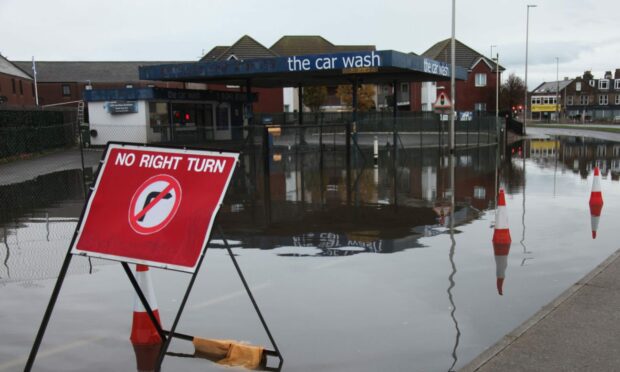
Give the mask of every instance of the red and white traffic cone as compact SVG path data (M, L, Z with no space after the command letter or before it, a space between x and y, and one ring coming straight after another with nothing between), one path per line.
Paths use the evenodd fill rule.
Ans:
M591 195L590 197L589 204L591 216L591 222L592 238L595 239L597 234L598 227L603 204L602 192L601 187L601 177L600 172L598 167L594 167L594 172Z
M154 345L162 342L162 341L146 310L142 304L136 293L134 300L134 306L133 319L130 339L133 345ZM157 304L148 266L140 265L136 265L136 279L154 314L159 324L161 325Z
M506 203L504 190L500 188L498 198L498 204L495 217L495 227L492 242L493 242L494 252L496 263L497 290L500 295L503 295L503 285L505 277L505 273L507 266L507 259L511 243L511 238L508 223L508 219L506 207Z

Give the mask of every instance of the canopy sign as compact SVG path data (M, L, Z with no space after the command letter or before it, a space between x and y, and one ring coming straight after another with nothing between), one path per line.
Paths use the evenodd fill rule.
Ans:
M121 144L110 144L78 231L78 235L71 249L71 253L135 263L189 272L194 272L210 235L212 225L224 197L238 158L239 154L174 148L151 147Z

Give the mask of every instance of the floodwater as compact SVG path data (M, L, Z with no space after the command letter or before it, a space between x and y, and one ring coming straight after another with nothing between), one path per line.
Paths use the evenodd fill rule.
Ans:
M376 168L371 150L352 154L353 169L345 169L345 153L334 148L324 153L277 147L269 160L270 177L263 177L262 159L244 155L218 218L284 358L283 371L447 371L459 369L527 319L595 267L618 248L618 231L612 222L620 219L620 143L564 137L514 144L504 151L492 146L457 151L454 161L435 148L399 150L396 159L390 148L381 147ZM0 371L22 371L83 205L82 173L78 170L65 169L0 188ZM38 355L35 371L136 370L136 356L129 341L134 293L119 263L75 257ZM202 337L236 339L272 348L218 235L206 256L177 331ZM170 326L190 277L183 273L151 269L159 309L165 328ZM505 187L512 244L508 256L495 256L492 243L496 186ZM603 208L596 239L592 238L589 196L594 165L602 169ZM167 356L163 370L229 370L206 360ZM193 347L188 341L174 340L169 351L191 355ZM455 171L455 208L450 205L450 165ZM503 295L498 295L497 276L504 276Z

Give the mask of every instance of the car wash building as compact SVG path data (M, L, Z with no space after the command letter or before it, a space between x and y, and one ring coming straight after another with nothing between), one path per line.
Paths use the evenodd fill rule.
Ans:
M357 88L362 84L397 84L402 82L425 81L444 81L450 79L451 68L449 64L420 56L391 50L375 51L376 50L323 54L278 56L256 59L211 61L144 66L140 67L139 74L141 79L155 81L175 81L191 83L224 84L242 87L246 93L253 88L297 87L299 107L303 107L303 86L321 86L352 85L352 113L354 122L357 111ZM455 79L462 80L467 79L467 70L457 66L455 70ZM247 111L246 123L252 126L252 113ZM297 118L299 124L303 124L304 114L302 109ZM393 109L395 117L397 110Z
M88 90L84 91L84 98L88 105L90 121L90 145L104 145L109 141L121 141L144 143L200 143L211 140L231 140L243 138L244 110L246 103L256 101L256 94L247 95L239 92L200 90L174 89L151 87L133 89L135 88Z

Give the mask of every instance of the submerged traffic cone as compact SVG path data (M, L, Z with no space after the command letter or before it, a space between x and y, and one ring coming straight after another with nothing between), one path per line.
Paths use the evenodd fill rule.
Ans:
M143 345L138 345L134 344L133 347L135 354L136 358L137 372L148 372L155 371L161 347L161 344Z
M503 295L503 286L507 264L507 258L511 243L511 238L508 224L508 220L506 208L505 194L503 189L499 189L498 204L495 217L495 227L492 242L493 242L494 252L496 263L496 274L497 280L496 284L499 295Z
M134 300L134 307L132 327L130 339L133 345L154 345L162 342L160 337L147 312L136 293ZM161 325L158 309L153 286L151 280L148 266L140 265L136 265L136 279L154 314L159 324Z
M591 195L590 197L589 204L591 216L591 222L592 238L595 239L597 234L598 226L603 205L603 201L602 194L600 178L601 178L600 172L598 167L594 167L594 172Z

